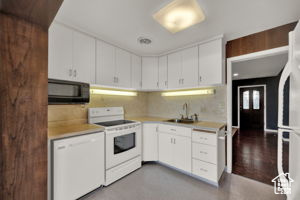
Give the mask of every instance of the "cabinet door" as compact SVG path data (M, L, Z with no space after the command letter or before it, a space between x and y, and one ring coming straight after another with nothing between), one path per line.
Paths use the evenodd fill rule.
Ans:
M179 88L181 87L182 71L181 72L182 66L182 61L181 52L177 52L168 55L168 88L170 89Z
M142 60L142 88L147 90L152 89L150 90L154 89L154 90L158 89L158 58L156 57L143 57Z
M142 70L141 61L141 57L137 56L132 54L131 57L131 87L137 89L141 89L142 83Z
M222 84L223 80L222 49L223 49L222 44L222 39L219 39L214 41L203 44L199 46L199 84L202 85Z
M158 156L159 161L169 165L173 166L172 157L172 150L173 146L172 141L173 136L169 134L161 133L158 134L159 138L158 140L159 158Z
M161 56L163 57L159 57L159 89L166 89L168 88L168 84L167 80L168 76L167 72L168 73L167 56Z
M158 161L158 137L157 128L157 124L143 124L143 161Z
M96 62L96 84L104 85L109 86L114 86L116 81L115 74L115 47L101 41L97 41L97 50L96 48L97 53L96 57L97 61Z
M130 53L121 49L117 48L116 49L116 80L117 84L116 85L120 87L129 88L131 87L131 57Z
M177 168L191 173L191 156L192 158L191 151L191 138L184 137L178 136L173 136L174 140L173 145L172 152L173 166Z
M73 78L73 73L72 50L72 34L73 36L72 30L69 29L59 24L53 23L50 28L49 31L49 63L48 74L49 78L65 80L72 80Z
M73 34L73 60L74 76L76 81L84 82L89 83L95 83L95 53L96 55L95 48L95 39L86 35L74 31Z
M182 51L182 87L194 87L198 86L198 79L199 81L198 74L199 76L198 69L198 46L190 48L189 48Z

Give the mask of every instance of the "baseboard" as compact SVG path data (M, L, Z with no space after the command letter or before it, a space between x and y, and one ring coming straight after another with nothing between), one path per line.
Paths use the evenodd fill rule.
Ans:
M278 130L270 129L265 129L266 132L269 132L278 133Z

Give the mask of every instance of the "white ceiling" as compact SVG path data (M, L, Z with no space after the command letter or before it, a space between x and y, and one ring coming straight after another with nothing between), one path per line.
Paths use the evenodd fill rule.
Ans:
M152 14L163 6L170 2L170 0L65 0L55 20L85 31L106 41L131 51L140 55L157 55L168 51L222 34L224 34L226 41L271 28L299 20L300 18L300 0L198 0L205 13L206 17L205 21L190 28L172 35L152 18ZM145 36L150 38L154 42L148 46L137 44L137 38L141 36Z
M233 80L249 79L253 78L257 78L268 77L277 76L286 64L288 60L288 55L287 53L279 55L273 56L252 60L235 63L233 63L232 70L233 74L238 72L239 76L237 77L233 77Z

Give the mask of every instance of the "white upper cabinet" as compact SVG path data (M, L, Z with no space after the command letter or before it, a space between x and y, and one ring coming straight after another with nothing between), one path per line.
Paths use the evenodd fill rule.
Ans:
M74 75L76 80L82 82L91 83L95 83L95 39L75 31L73 33L73 61Z
M133 54L131 56L131 87L137 89L141 89L142 83L142 68L141 57L137 56Z
M49 78L65 80L69 80L90 83L95 83L95 39L84 34L75 31L57 23L53 23L49 30Z
M68 80L73 80L73 57L72 53L73 51L72 46L73 42L72 37L73 31L61 25L54 23L50 26L49 33L49 61L48 74L49 78L55 79Z
M115 87L124 88L131 88L131 54L128 52L116 47L101 41L97 41L97 54L96 58L97 62L96 69L96 84L109 87L111 86Z
M116 48L116 75L115 73L116 79L116 85L119 87L130 88L131 86L131 54L128 52L118 48Z
M193 47L174 53L168 55L168 77L169 89L185 88L194 87L198 86L198 47L196 46L197 47Z
M181 87L182 77L181 79L182 71L182 59L181 52L177 52L168 55L168 88L170 89L175 88L179 88Z
M49 31L49 78L65 80L76 81L90 83L95 83L95 39L84 34L78 32L56 23L53 23L50 28Z
M161 56L163 57L159 57L159 89L167 89L168 87L168 63L167 56Z
M199 84L203 86L223 84L224 78L223 57L223 48L222 39L218 39L204 44L199 45Z
M182 79L181 84L183 88L196 87L198 84L199 77L198 76L198 48L197 46L195 47L189 48L182 51Z
M142 60L142 89L147 90L158 90L159 86L158 77L158 57L143 57Z
M115 71L115 47L106 43L101 41L97 41L96 60L96 84L98 84L108 86L114 86L116 82Z
M171 89L184 89L193 88L201 86L209 86L224 84L224 66L223 68L224 52L222 38L217 39L195 46L188 48L160 57L139 57L119 48L62 25L58 23L53 23L49 30L49 61L48 78L83 82L109 87L126 88L151 91Z

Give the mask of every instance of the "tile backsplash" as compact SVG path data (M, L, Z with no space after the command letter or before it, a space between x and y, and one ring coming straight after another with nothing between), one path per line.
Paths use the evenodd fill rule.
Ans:
M199 115L199 119L208 121L225 122L226 120L226 86L219 87L216 87L216 92L214 95L192 96L165 97L161 96L161 92L139 92L137 97L100 95L92 95L90 104L84 105L48 105L48 126L56 126L64 124L81 123L87 123L87 109L90 107L106 107L123 106L125 111L125 116L128 117L149 116L171 118L180 117L180 114L186 114L183 110L183 104L188 102L188 109L189 115L196 113Z
M185 115L185 111L183 110L183 106L186 102L188 105L188 110L189 116L194 114L198 114L200 120L212 121L221 122L226 122L226 86L215 87L216 93L213 95L209 95L187 96L165 97L161 96L161 92L154 92L148 93L148 110L147 115L149 116L169 118L176 118L180 117L180 113Z

